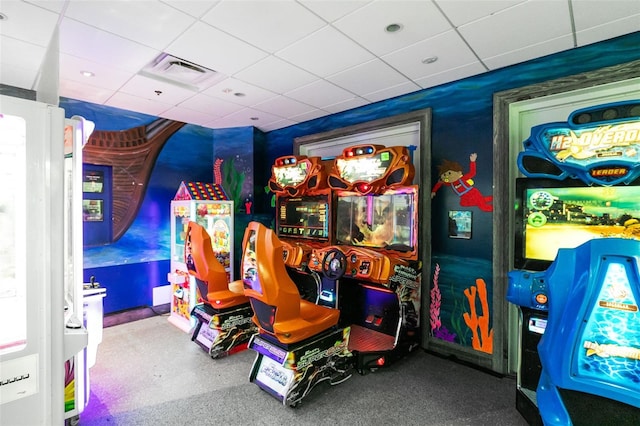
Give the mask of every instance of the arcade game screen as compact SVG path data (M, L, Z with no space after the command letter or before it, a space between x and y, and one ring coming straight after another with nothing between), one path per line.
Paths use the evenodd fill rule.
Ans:
M519 178L516 183L516 247L515 266L520 269L541 270L546 269L555 258L559 248L574 248L594 238L628 238L640 240L640 186L625 185L604 187L600 186L586 186L577 180L562 181L528 178Z
M330 209L330 195L321 195L317 196L308 196L293 198L279 198L277 209L277 233L278 237L292 237L319 240L329 240Z
M414 249L415 238L414 231L415 227L413 222L414 214L414 193L394 193L379 195L343 195L338 197L336 239L338 244L360 246L401 251L410 251Z

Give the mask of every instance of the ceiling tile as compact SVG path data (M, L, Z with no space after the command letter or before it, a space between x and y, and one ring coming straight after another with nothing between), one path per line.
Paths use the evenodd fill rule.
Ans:
M613 38L638 31L640 27L640 14L637 14L605 24L591 27L588 29L576 32L577 46L582 46Z
M106 101L105 105L131 111L142 111L146 114L154 116L160 116L165 111L171 108L172 105L154 100L139 97L121 92L117 92Z
M211 96L230 102L245 106L251 106L277 96L275 93L269 91L234 78L227 78L222 81L217 83L209 88L203 91L204 94Z
M36 79L38 74L37 69L21 67L13 64L0 63L0 83L30 90L34 89Z
M125 84L121 87L120 92L126 93L140 97L172 105L177 105L189 98L194 96L196 92L168 83L151 78L139 75L135 75Z
M37 45L1 35L0 38L0 63L5 64L11 64L23 69L30 69L36 72L39 70L47 50L46 47Z
M296 121L283 119L278 121L273 122L266 125L260 125L259 129L264 132L268 132L274 130L279 129L293 125L299 123Z
M323 107L323 109L331 113L336 113L356 108L365 105L369 103L368 101L360 97L353 97L351 99L331 105Z
M334 26L365 48L377 55L381 56L451 29L451 26L432 2L404 0L394 1L374 1L343 18L335 22ZM390 34L384 29L391 24L398 24L402 26L401 30Z
M192 16L198 18L202 17L202 16L220 1L214 0L205 1L201 0L161 0L162 2L167 4Z
M83 84L87 84L94 87L99 87L112 90L117 90L131 78L132 74L109 66L73 56L67 54L61 53L59 58L60 72L67 79ZM89 71L95 74L91 77L86 77L80 73L83 71Z
M469 45L481 59L524 48L528 46L571 34L571 24L568 3L561 1L528 1L496 13L490 16L459 27L458 30Z
M267 56L267 53L204 23L198 22L186 31L167 47L166 52L183 59L219 72L229 76ZM206 45L206 49L202 47Z
M236 74L235 77L239 79L273 92L278 93L283 93L309 83L317 79L315 76L280 59L273 56L270 56Z
M468 23L494 14L500 11L524 2L525 0L458 0L454 1L448 0L434 0L437 5L451 22L453 25L457 27Z
M223 117L208 124L217 127L215 128L221 127L225 128L232 127L242 127L253 126L258 128L270 124L268 123L281 122L283 118L265 112L249 108L245 108L241 110Z
M94 86L73 80L60 79L59 93L61 97L94 103L100 105L104 104L114 93L115 91Z
M412 82L406 82L396 86L390 87L374 92L365 95L362 97L372 102L376 102L387 99L413 92L421 89L421 87L416 84Z
M333 104L353 98L353 93L347 91L331 83L324 80L318 80L310 84L285 93L286 96L297 100L306 104L311 105L317 108L323 108L324 106Z
M297 1L328 22L332 22L354 11L371 2L371 0L343 0L337 1L315 0L299 0Z
M245 0L241 1L221 1L215 8L202 17L203 21L227 33L245 41L268 52L273 53L323 27L327 23L296 2L284 1Z
M458 35L455 31L449 31L445 33L384 56L382 59L403 74L412 79L418 79L432 75L451 69L477 62L477 59L468 47ZM422 60L430 57L437 57L437 61L430 63L423 63Z
M58 14L52 12L20 1L5 1L0 2L0 11L8 18L1 21L1 32L4 36L10 34L12 38L17 39L44 47L47 47L56 28L58 19Z
M557 38L540 43L492 57L483 59L483 62L491 69L496 69L515 64L554 53L569 49L573 47L573 39L572 34Z
M177 121L199 125L204 125L212 121L215 116L210 113L206 113L197 111L190 109L178 107L173 107L168 110L163 112L161 116L162 117Z
M150 0L144 1L115 1L94 0L90 1L72 1L68 3L65 15L90 25L162 51L173 39L185 31L189 26L195 22L195 18L175 9L164 3Z
M485 67L477 61L473 63L456 68L449 69L443 72L415 80L415 82L423 88L435 87L439 85L466 78L475 75L481 74L486 71Z
M324 27L324 28L280 51L276 55L291 63L295 63L302 68L316 75L323 77L336 73L372 59L373 55L332 27Z
M60 51L64 53L122 70L136 72L161 52L150 48L104 31L96 29L87 25L71 19L63 19L60 28Z
M380 90L403 83L408 82L407 78L379 59L376 59L357 66L326 78L335 84L356 94L362 95ZM362 77L367 75L367 79Z
M279 96L253 106L254 109L270 113L283 118L291 117L291 116L309 112L317 108L315 108L284 96Z
M615 21L630 18L635 18L636 30L640 30L640 1L634 0L607 0L606 2L588 1L574 1L572 3L572 8L576 31L581 31L601 25L608 22L615 25Z
M314 109L314 110L301 114L291 116L291 119L296 121L299 122L303 122L311 120L322 117L327 115L327 112L321 109Z
M243 106L212 97L202 94L197 94L178 105L180 107L187 108L206 113L211 113L217 117L221 117L238 111L244 108Z

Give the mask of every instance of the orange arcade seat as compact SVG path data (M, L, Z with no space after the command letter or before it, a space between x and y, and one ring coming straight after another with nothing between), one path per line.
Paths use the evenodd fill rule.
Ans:
M254 265L246 265L244 271L244 294L249 297L254 313L253 321L258 327L261 333L274 337L281 343L287 345L300 342L328 330L337 325L340 314L339 310L315 304L306 300L302 299L296 285L291 279L286 269L283 254L283 245L272 230L256 222L249 223L248 231L252 234L249 238L247 251L252 249ZM245 251L245 261L247 255Z
M185 242L185 261L188 271L195 279L199 293L204 302L195 306L191 314L197 322L191 339L208 351L213 358L218 358L246 348L249 338L257 331L251 322L252 312L248 297L244 296L242 281L236 281L229 283L227 273L224 267L217 259L212 247L211 239L205 228L194 222L189 222Z
M301 298L297 288L287 272L283 255L283 246L273 231L256 222L250 222L245 233L245 246L243 269L244 292L249 298L254 311L253 320L260 332L252 337L249 347L257 353L250 375L250 381L280 400L285 406L296 406L318 383L328 380L330 384L337 385L351 377L352 357L348 347L350 327L338 327L340 310L314 304Z

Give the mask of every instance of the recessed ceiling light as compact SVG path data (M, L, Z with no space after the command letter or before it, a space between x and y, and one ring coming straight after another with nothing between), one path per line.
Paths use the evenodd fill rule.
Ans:
M84 70L79 73L85 77L93 77L96 75L93 72L85 70Z
M254 121L258 121L259 119L259 117L250 117L250 120Z
M428 57L423 59L422 62L424 64L431 64L437 61L438 59L438 57L436 56L431 56L433 57Z
M391 33L399 32L403 27L401 24L393 23L394 24L390 24L385 27L385 31Z

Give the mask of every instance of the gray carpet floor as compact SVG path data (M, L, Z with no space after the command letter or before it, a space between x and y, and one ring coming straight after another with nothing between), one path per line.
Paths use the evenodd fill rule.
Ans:
M166 315L158 315L105 328L103 340L98 349L97 362L90 372L91 391L89 403L80 417L80 425L315 425L496 425L525 426L526 422L515 409L515 379L508 377L500 377L418 350L387 368L363 375L354 374L351 379L334 387L322 382L295 408L286 407L247 379L256 352L248 350L214 361L184 333L169 323Z

